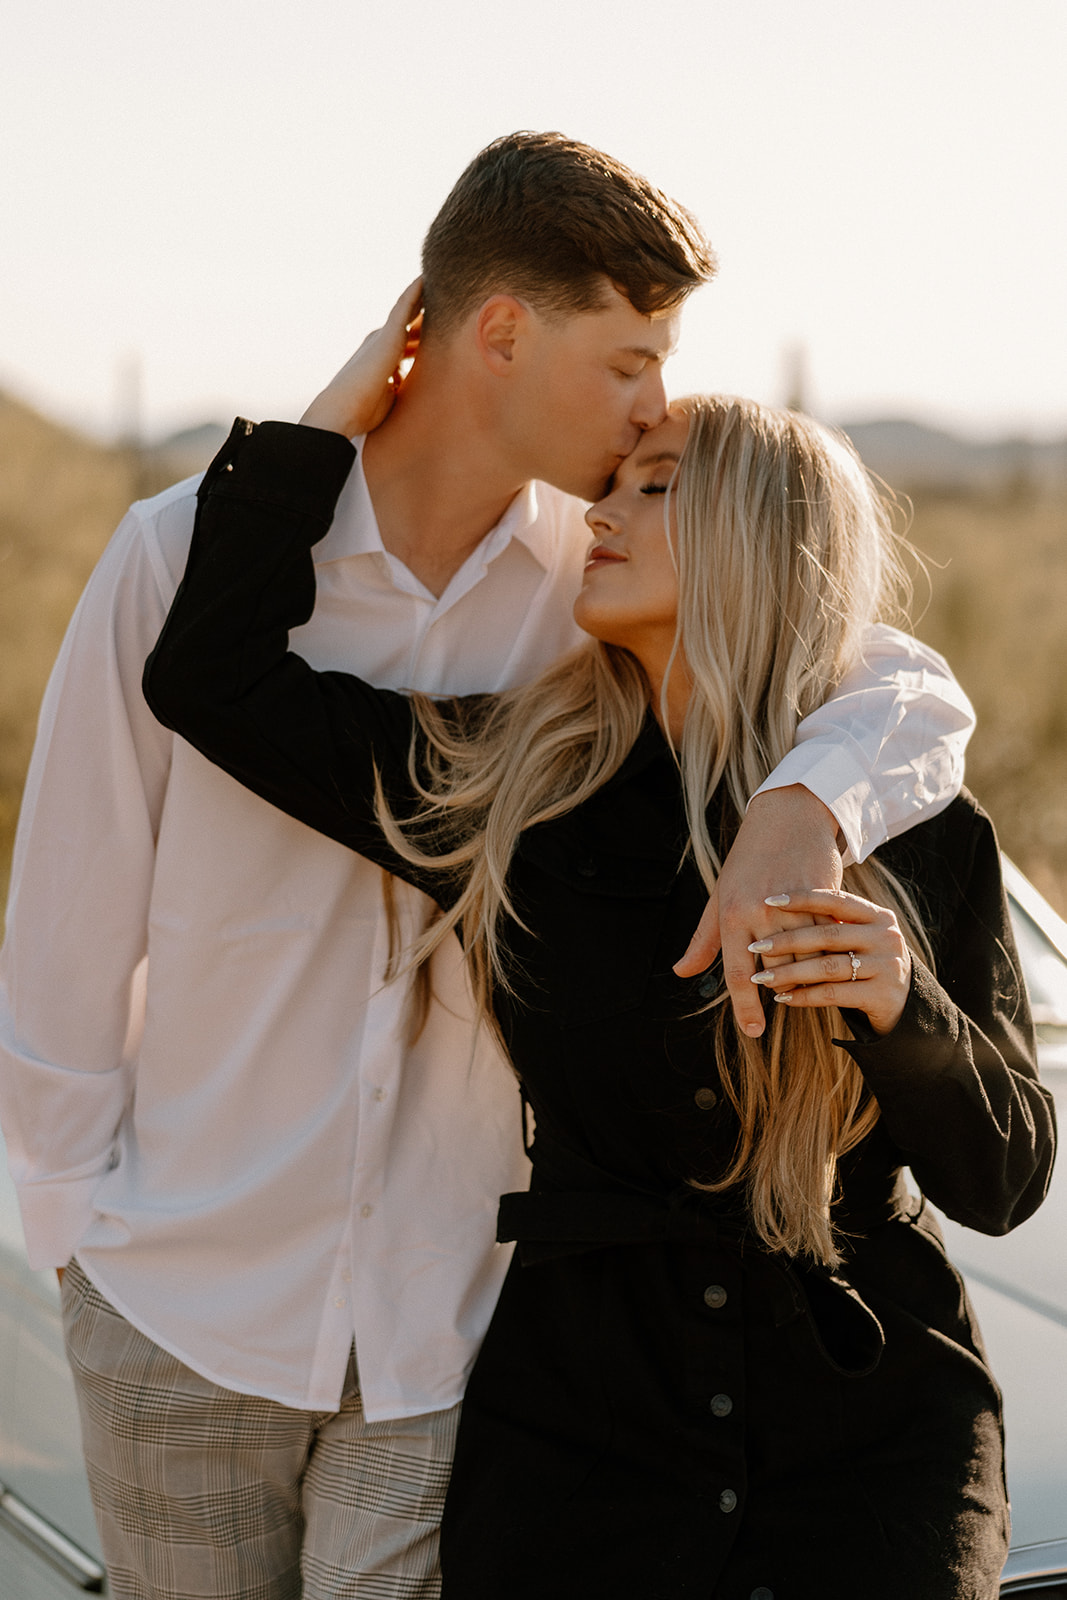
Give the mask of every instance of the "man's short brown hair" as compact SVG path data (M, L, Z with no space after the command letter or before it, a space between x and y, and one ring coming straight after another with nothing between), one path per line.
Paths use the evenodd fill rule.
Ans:
M424 300L427 332L446 333L493 293L513 293L544 313L566 314L594 310L604 303L604 279L609 280L642 315L676 309L693 289L713 276L718 262L696 218L642 177L601 151L554 133L518 132L496 140L477 155L459 179L427 233L423 249Z

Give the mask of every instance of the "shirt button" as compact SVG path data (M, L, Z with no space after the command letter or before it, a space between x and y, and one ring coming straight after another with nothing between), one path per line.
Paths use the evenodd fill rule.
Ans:
M361 1205L359 1213L361 1217L365 1219L370 1217L373 1215L374 1209L373 1205L366 1203Z
M720 1309L727 1301L727 1292L721 1285L715 1284L705 1289L703 1297L706 1305L713 1309Z
M597 876L597 865L591 860L586 860L579 863L577 868L579 875L585 878L591 878Z
M714 1396L710 1403L710 1409L713 1415L718 1418L723 1418L729 1415L733 1409L733 1402L730 1396L720 1392Z
M347 1298L343 1296L339 1296L335 1298L334 1303L336 1308L341 1309L345 1308L347 1304Z
M386 1098L387 1092L385 1088L379 1086L374 1089L372 1098L376 1102L383 1102Z
M719 1098L717 1092L709 1087L701 1087L695 1091L694 1099L698 1108L702 1110L709 1110L715 1107Z
M727 1514L734 1511L738 1502L738 1495L731 1489L727 1489L722 1491L719 1497L718 1503L720 1511Z
M342 1280L347 1284L352 1282L350 1270L346 1269L342 1273Z

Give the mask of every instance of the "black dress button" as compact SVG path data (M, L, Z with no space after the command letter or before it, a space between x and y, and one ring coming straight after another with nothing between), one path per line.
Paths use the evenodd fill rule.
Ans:
M736 1508L738 1501L738 1497L735 1491L731 1489L726 1489L720 1493L718 1503L720 1511L727 1514L733 1512Z
M773 1592L768 1588L764 1586L759 1586L751 1592L750 1600L774 1600Z
M695 1090L694 1099L697 1107L702 1110L709 1110L714 1108L718 1102L719 1095L712 1087L702 1087Z
M710 1409L713 1415L718 1418L729 1416L733 1409L733 1402L730 1396L720 1392L714 1396L710 1403Z
M727 1292L723 1286L714 1284L705 1289L703 1298L707 1306L713 1309L721 1309L725 1304L728 1297Z
M585 878L594 878L597 874L597 867L594 861L588 859L579 863L577 868L578 874Z

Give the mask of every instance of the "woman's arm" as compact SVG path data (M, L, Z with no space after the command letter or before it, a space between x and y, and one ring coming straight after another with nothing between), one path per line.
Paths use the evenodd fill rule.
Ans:
M801 964L769 973L767 987L791 995L786 1005L839 1005L857 1037L845 1043L881 1107L883 1124L928 1197L955 1220L986 1233L1002 1234L1030 1216L1045 1196L1055 1149L1053 1097L1037 1081L1036 1052L1030 1013L1003 890L997 842L989 819L964 795L945 814L886 851L887 863L915 885L920 900L938 893L949 914L935 932L937 977L919 961L913 962L895 1023L879 1032L877 1021L881 991L902 983L893 940L845 897L789 896L810 912L841 916L840 924L776 934L771 942L775 955L790 954ZM853 983L848 950L858 951L860 966ZM823 954L813 957L806 946L817 941ZM824 961L834 968L820 974L814 969Z
M379 772L394 814L402 817L415 809L416 797L407 769L414 715L407 696L372 688L346 673L316 672L288 649L288 630L309 620L316 599L312 546L329 530L336 503L355 458L355 448L341 434L300 425L238 422L203 479L186 573L144 674L144 694L155 715L238 781L284 811L441 899L445 886L438 875L415 871L387 847L374 818L374 772Z

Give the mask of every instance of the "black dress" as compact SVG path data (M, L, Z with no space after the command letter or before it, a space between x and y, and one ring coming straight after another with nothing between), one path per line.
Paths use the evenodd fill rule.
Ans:
M530 933L508 929L515 994L496 999L498 1023L536 1117L531 1193L502 1199L499 1237L520 1243L468 1389L442 1539L445 1600L678 1600L988 1600L1009 1541L1000 1401L968 1300L925 1203L907 1196L900 1169L910 1167L925 1196L966 1225L1000 1234L1028 1216L1044 1197L1055 1143L1051 1099L1039 1084L991 824L968 796L880 852L919 897L933 941L938 978L918 963L903 1017L890 1035L876 1038L856 1012L847 1046L882 1109L875 1131L842 1162L839 1219L851 1242L838 1274L769 1255L748 1234L737 1196L697 1194L687 1180L722 1169L737 1128L718 1083L697 983L672 973L706 899L698 874L681 860L686 831L676 769L651 717L620 772L582 808L522 835L508 885ZM145 675L146 693L155 714L246 785L295 816L386 866L448 904L450 886L395 859L375 827L370 799L375 763L398 814L410 806L408 700L286 655L288 629L306 620L315 601L310 546L325 533L354 452L339 436L279 424L238 426L205 478L187 574Z

